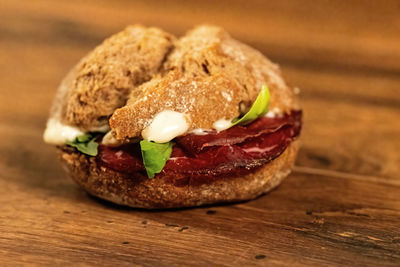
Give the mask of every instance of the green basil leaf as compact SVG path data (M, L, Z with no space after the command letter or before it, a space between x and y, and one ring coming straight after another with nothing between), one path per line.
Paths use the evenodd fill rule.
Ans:
M167 161L170 157L172 152L172 148L173 144L171 142L165 143L157 143L145 140L142 140L140 143L142 156L144 165L146 169L147 174L149 178L153 178L156 173L160 173L164 167Z
M247 124L261 116L265 115L268 111L269 102L270 98L270 94L267 85L263 85L261 90L255 101L248 112L243 116L239 118L236 118L232 120L232 126L239 124Z
M74 141L67 141L66 144L70 146L74 147L79 151L85 154L92 156L96 156L98 152L98 144L99 143L95 142L95 137L89 134L83 134L85 135L77 136Z
M83 135L77 136L76 138L77 142L82 143L89 142L92 138L93 137L89 134L85 134Z

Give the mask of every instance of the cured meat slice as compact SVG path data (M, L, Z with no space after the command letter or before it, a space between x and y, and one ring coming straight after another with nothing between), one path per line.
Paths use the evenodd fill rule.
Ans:
M199 135L191 134L176 138L176 142L190 152L195 155L205 148L213 146L230 145L244 142L248 139L263 135L264 134L276 132L278 130L282 127L289 125L299 127L300 125L295 124L301 124L302 111L293 111L289 114L285 114L284 116L272 118L264 117L259 118L248 125L244 126L236 126L220 132L212 131L208 131L206 135Z
M170 158L167 162L162 171L156 178L163 177L175 183L184 184L200 183L223 176L247 172L269 162L282 154L291 142L300 134L302 111L293 111L279 118L271 118L263 117L245 126L236 126L221 132L211 132L206 135L197 135L191 134L183 137L177 138ZM97 160L103 165L117 171L131 174L145 171L138 143L115 147L108 147L100 144Z

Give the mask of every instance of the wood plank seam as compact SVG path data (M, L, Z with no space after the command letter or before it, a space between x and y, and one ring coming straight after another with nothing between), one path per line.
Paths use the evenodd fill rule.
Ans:
M324 169L321 169L309 167L301 166L294 166L293 171L294 172L305 174L309 174L322 176L334 178L338 178L351 179L362 181L377 183L394 186L400 186L400 181L394 180L384 180L381 178L375 176L371 176L348 173Z

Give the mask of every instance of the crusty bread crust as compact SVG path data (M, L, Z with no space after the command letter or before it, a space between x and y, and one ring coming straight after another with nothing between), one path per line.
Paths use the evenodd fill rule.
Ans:
M284 82L278 67L258 51L236 40L220 27L205 25L197 26L179 39L172 35L157 28L133 25L108 38L80 61L70 72L60 85L50 116L65 124L77 127L86 132L107 131L110 125L113 137L122 142L129 142L131 138L139 137L142 130L150 124L156 114L164 110L172 110L185 113L189 119L189 130L199 128L208 129L213 128L213 122L222 119L232 119L243 113L238 106L243 106L245 110L251 106L264 84L268 85L271 94L270 109L284 113L299 108L298 102L293 90Z
M114 112L110 120L110 125L114 137L118 140L126 140L139 136L143 129L149 125L156 114L164 110L173 110L186 114L189 119L189 130L199 128L208 129L213 128L213 122L222 119L232 119L240 115L238 106L242 104L249 108L256 98L264 84L268 85L271 96L270 109L277 109L283 113L299 108L296 97L292 89L286 84L281 76L279 68L258 51L232 38L226 31L219 27L205 25L196 27L176 41L157 77L143 84L130 94L127 104Z
M51 113L51 117L56 118L68 125L73 125L87 131L95 131L102 128L108 127L108 119L116 109L124 105L129 94L136 90L137 86L151 79L158 71L172 47L176 37L157 28L133 25L108 38L83 58L78 63L61 83Z
M116 110L110 120L110 125L114 132L115 139L122 140L139 136L144 128L147 127L156 114L169 109L186 114L189 124L189 131L195 129L201 128L206 129L211 128L214 122L222 118L233 118L239 116L239 103L244 99L248 99L248 95L244 90L240 90L237 84L228 76L221 74L205 77L193 77L189 78L178 71L172 71L158 81L154 79L149 82L142 85L141 87L147 87L146 98L140 98L132 105L127 105L122 108ZM230 101L225 101L223 105L221 99L224 95Z
M107 39L85 57L74 67L61 84L51 112L51 117L59 120L65 124L75 126L84 131L104 131L110 126L113 137L122 142L128 142L137 137L159 112L169 109L190 115L190 129L199 128L211 129L215 121L222 118L231 119L243 112L240 107L250 108L263 84L267 84L271 93L270 109L278 110L283 113L299 108L298 100L293 90L286 84L281 76L279 68L256 50L232 38L223 29L213 26L198 26L179 39L157 28L148 28L137 25L131 26ZM146 209L189 207L216 203L249 200L267 192L278 185L289 173L294 163L298 148L298 141L294 141L278 158L250 173L218 178L201 185L177 186L167 179L160 177L149 179L143 175L130 175L117 172L99 165L94 157L90 157L70 149L60 149L61 158L71 177L88 192L93 195L119 204Z
M248 174L231 177L222 177L206 184L196 185L176 186L160 178L149 179L144 176L135 176L119 173L101 166L97 164L94 157L88 157L78 152L67 152L64 150L60 150L61 158L70 176L74 180L90 194L115 203L132 207L150 209L157 209L190 207L216 203L231 202L235 202L253 199L269 191L279 185L284 178L289 174L294 163L300 141L294 141L289 146L279 157Z

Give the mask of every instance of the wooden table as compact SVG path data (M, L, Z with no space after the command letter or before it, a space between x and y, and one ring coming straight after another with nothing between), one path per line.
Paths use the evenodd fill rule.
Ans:
M0 259L1 265L31 264L49 264L128 265L134 263L142 265L341 265L400 265L400 6L399 1L189 1L29 1L0 1ZM128 25L137 22L161 27L176 34L181 34L195 24L206 22L223 26L237 38L252 45L280 64L289 83L300 88L305 117L302 145L294 171L278 189L253 201L239 204L179 210L150 212L119 207L90 197L67 178L56 159L55 148L42 143L42 134L50 105L59 81L77 61L104 38Z

